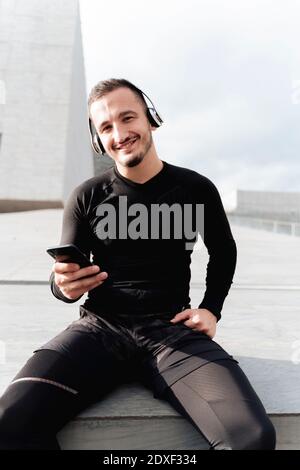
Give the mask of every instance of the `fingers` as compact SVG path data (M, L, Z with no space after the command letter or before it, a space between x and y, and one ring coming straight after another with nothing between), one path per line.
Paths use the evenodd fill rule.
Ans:
M192 314L191 321L194 325L195 324L199 323L201 320L200 315L197 313L193 315Z
M173 319L169 320L173 323L176 323L183 320L191 318L190 317L190 311L188 310L183 310L185 311L180 312L173 317Z
M198 331L202 331L203 328L205 323L201 317L198 313L194 313L193 315L190 315L188 321L185 322L185 325L197 330Z
M85 291L90 289L94 286L102 284L107 277L107 273L102 273L102 272L98 274L84 279L79 279L68 283L68 289L71 290L77 290L81 289Z
M53 264L52 271L59 274L61 274L67 272L74 272L80 269L80 267L78 264L72 263L56 262Z
M107 272L100 272L100 266L95 265L80 269L79 264L71 263L56 262L53 267L53 271L55 272L55 283L66 297L72 299L78 298L86 292L99 286L105 281L108 276Z
M66 280L73 281L83 278L87 276L93 276L100 273L100 267L96 265L92 266L91 266L84 268L82 268L76 271L64 274L63 276L65 276Z
M180 312L174 316L174 318L170 320L173 324L183 322L185 326L189 327L192 330L196 332L201 332L207 335L211 338L213 338L215 334L215 329L216 329L215 325L210 326L210 324L202 317L200 313L192 309L188 309Z
M68 282L88 276L92 276L100 271L100 266L95 265L80 269L80 265L73 263L68 263L56 262L53 267L54 272L61 275L59 280L62 282Z
M97 275L90 277L86 279L81 279L76 281L70 282L66 285L64 287L60 288L66 297L75 299L87 292L101 285L105 280L108 275L105 273L101 273Z

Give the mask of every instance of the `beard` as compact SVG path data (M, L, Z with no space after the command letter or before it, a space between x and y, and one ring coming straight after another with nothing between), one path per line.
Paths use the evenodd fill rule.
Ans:
M149 151L152 145L153 141L151 132L149 132L149 137L145 143L142 150L136 154L130 155L128 160L124 161L120 161L120 164L125 167L130 168L134 167L141 163Z
M135 155L127 162L125 162L123 166L125 166L131 168L137 166L144 158L144 154L142 153L138 153L140 154Z

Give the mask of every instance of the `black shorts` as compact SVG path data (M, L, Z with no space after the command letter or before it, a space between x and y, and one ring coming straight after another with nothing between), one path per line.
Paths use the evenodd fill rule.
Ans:
M114 374L119 367L125 371L128 381L137 380L152 390L154 398L159 398L163 393L165 389L190 372L209 362L224 359L229 359L237 363L239 362L230 355L217 343L204 333L193 330L182 322L174 324L170 323L170 319L177 313L191 306L183 307L174 312L160 312L144 315L123 315L119 313L112 315L97 315L87 310L84 306L80 306L80 318L74 321L64 330L52 339L35 350L47 349L54 350L67 356L72 360L84 365L92 373L97 373L97 364L106 364L105 370L110 374Z

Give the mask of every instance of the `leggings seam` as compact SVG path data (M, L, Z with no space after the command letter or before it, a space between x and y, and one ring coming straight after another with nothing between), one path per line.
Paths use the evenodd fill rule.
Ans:
M76 395L78 394L78 391L69 387L54 381L48 379L33 377L24 377L15 380L8 385L10 386L18 382L32 381L37 382L46 383L57 387Z

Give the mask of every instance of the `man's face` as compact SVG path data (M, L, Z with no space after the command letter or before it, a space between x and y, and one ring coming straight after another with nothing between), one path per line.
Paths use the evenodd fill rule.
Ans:
M145 157L149 153L153 143L151 130L156 129L149 123L144 106L137 96L129 88L121 87L109 93L91 104L90 111L91 117L103 145L107 153L117 162L125 167L133 167L139 164Z

